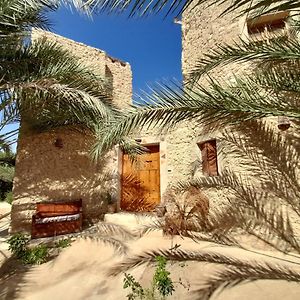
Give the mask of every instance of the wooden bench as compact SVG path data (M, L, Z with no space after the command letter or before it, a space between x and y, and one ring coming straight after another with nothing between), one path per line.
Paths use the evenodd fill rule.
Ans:
M36 208L36 213L32 217L32 226L31 237L34 238L47 237L71 233L78 232L82 230L82 199L74 201L66 202L51 202L37 203Z

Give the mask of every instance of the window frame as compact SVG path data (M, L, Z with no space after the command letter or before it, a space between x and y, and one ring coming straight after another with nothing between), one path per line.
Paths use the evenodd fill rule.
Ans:
M285 38L283 37L289 38L290 32L288 24L288 19L290 16L290 11L282 11L274 13L262 15L258 17L246 19L246 30L248 37L251 41L257 42L262 41L268 41L272 39L281 38Z
M205 140L198 143L197 144L198 147L200 151L202 168L202 173L203 175L212 177L213 176L219 176L218 153L217 139L216 138L212 138L212 139ZM211 160L209 159L207 151L207 148L206 144L213 144L215 155L214 161L215 159L214 165L212 170L212 166L210 163ZM203 155L203 150L206 150L206 151L205 155ZM204 145L205 149L201 149Z

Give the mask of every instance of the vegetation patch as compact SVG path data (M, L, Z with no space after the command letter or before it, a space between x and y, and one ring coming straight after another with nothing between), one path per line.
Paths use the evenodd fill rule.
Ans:
M56 242L55 245L56 248L66 248L70 246L71 246L71 239L69 238L65 238L67 239L62 239Z
M50 256L56 256L52 253L60 253L54 250L65 248L71 245L71 239L68 238L59 240L55 243L54 247L50 247L45 244L42 244L32 247L29 246L30 237L22 233L18 233L13 235L8 239L9 249L16 257L18 259L22 261L22 263L26 264L39 265L44 263L49 260Z
M49 254L48 247L45 245L40 245L30 248L29 249L28 244L30 239L28 236L21 233L18 233L9 238L8 242L9 244L9 250L19 259L25 264L40 264L45 263Z
M170 276L170 272L166 270L166 266L167 262L166 258L161 256L157 256L156 259L157 265L153 277L150 288L146 288L141 285L132 275L125 273L124 283L123 287L124 289L131 288L131 292L127 296L128 300L141 299L165 299L172 294L175 290L174 284Z

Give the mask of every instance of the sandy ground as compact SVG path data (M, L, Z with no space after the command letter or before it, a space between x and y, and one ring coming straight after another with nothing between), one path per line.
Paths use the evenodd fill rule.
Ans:
M124 256L118 254L109 246L97 241L80 239L74 242L71 247L64 249L58 257L43 265L25 268L11 259L4 240L7 233L6 228L8 220L0 222L1 229L0 238L1 260L0 299L49 300L87 299L91 300L98 299L112 300L125 299L128 291L123 289L123 274L113 277L107 275L108 270L116 263L123 260ZM280 300L292 300L300 299L300 285L281 281L256 281L225 290L212 298L214 300L261 300L265 299ZM190 286L189 290L176 283L176 293L169 299L197 299L197 289L203 277L209 275L213 270L210 264L189 262L184 264L172 264L168 266L174 281L178 281L179 277L186 286ZM156 232L137 240L128 242L129 251L128 255L158 248L170 248L171 240L162 236L160 232ZM180 248L193 250L198 249L209 250L234 256L242 257L246 259L260 259L256 254L250 254L239 249L231 249L215 247L207 243L196 244L192 240L176 238L173 242L181 245ZM153 274L153 266L143 265L129 271L143 284L147 284ZM6 210L0 207L0 216Z

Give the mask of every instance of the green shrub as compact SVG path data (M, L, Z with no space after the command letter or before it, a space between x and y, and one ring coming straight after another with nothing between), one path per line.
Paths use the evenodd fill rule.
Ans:
M10 204L12 204L13 200L13 195L12 191L10 191L6 193L4 198L4 202L5 201Z
M154 276L153 277L153 281L154 285L162 296L165 297L171 295L175 289L174 290L174 285L171 278L170 277L170 272L167 271L166 268L167 261L165 257L159 256L156 257L157 265Z
M128 300L140 299L144 299L145 293L143 288L139 282L137 282L133 276L129 274L125 273L124 283L123 287L124 289L129 288L131 288L131 294L130 292L127 296Z
M39 265L45 262L46 262L48 255L48 247L45 245L39 245L32 248L27 249L25 254L22 258L23 263L28 264L35 264Z
M65 238L67 239L62 239L56 242L55 245L58 248L66 248L70 246L71 244L71 239L69 238Z
M124 283L123 288L131 288L131 292L127 296L128 300L141 299L139 300L146 299L152 300L159 299L166 299L166 297L171 295L175 290L173 282L170 276L170 272L166 271L166 266L167 262L166 258L157 255L156 260L157 264L153 278L151 284L151 288L143 288L141 285L132 275L125 273Z
M45 245L39 245L32 248L28 248L28 243L30 239L29 236L26 235L22 233L18 233L11 236L8 240L9 247L8 249L14 254L15 254L18 259L21 259L24 264L41 264L45 262L48 256L48 247Z
M16 255L17 258L22 258L25 254L27 250L27 245L29 241L29 236L26 235L22 233L18 233L13 235L8 239L9 248L8 248L12 253Z

